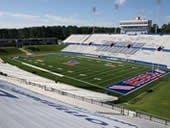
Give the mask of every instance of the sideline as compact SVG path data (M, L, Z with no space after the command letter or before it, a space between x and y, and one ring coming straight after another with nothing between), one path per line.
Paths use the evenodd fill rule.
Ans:
M89 85L94 86L101 89L110 90L105 88L104 88L94 84L84 81L78 79L68 76L57 73L53 72L43 68L41 68L37 66L33 65L23 62L21 62L21 64L34 68L39 70L44 71L49 73L60 77L64 77L74 80L84 83Z
M54 75L61 77L65 76L64 75L50 71L46 69L41 68L37 66L26 63L22 62L22 64L36 69L47 72Z

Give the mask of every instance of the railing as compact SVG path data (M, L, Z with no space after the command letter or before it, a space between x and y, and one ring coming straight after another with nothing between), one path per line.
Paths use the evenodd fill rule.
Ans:
M48 87L44 85L37 84L32 82L27 82L26 80L12 77L12 78L18 80L16 81L22 82L27 85L31 85L32 86L37 87L45 91L47 91L60 94L61 95L72 97L72 98L80 100L86 102L97 105L102 106L102 107L117 111L118 113L119 111L119 114L127 116L140 118L143 119L148 120L159 123L165 125L170 126L170 120L166 119L164 119L161 117L160 117L153 115L142 112L136 111L132 111L128 109L126 109L122 107L118 106L114 104L110 105L110 104L103 103L103 102L92 99L87 98L79 96L66 92L59 90L56 89L52 87Z
M170 126L170 120L161 118L162 117L156 117L158 116L148 114L143 112L133 111L132 111L128 109L126 109L122 107L120 107L114 104L110 105L110 104L103 103L103 102L92 99L87 98L83 97L68 93L69 92L63 92L65 91L58 90L54 88L41 85L30 82L29 83L25 81L22 82L25 82L27 84L38 87L44 90L44 91L48 91L60 94L62 95L71 97L82 101L97 105L102 106L102 107L114 110L118 112L120 112L121 115L124 115L132 117L136 117L148 120L162 124Z

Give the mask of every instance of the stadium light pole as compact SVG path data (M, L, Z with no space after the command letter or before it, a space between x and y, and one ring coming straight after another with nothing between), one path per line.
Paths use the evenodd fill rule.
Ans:
M117 16L117 12L119 8L120 2L119 0L117 4L117 2L115 3L114 4L114 10L115 14L114 12L115 16L114 14L115 18L115 20ZM115 28L114 33L118 32L117 31L116 26L116 19L114 22L115 22L114 25Z
M158 21L159 17L158 19L159 13L158 15L159 11L160 5L161 0L156 0L157 5L158 5L156 13L157 17L156 15L157 23L155 26L155 34L157 34L158 28ZM154 63L152 61L152 73L154 69ZM153 53L155 53L157 49L155 49Z
M157 17L156 15L157 23L155 26L155 34L159 33L158 32L158 29L159 17L160 6L161 0L156 0L157 5L157 9L156 13ZM152 72L154 69L154 63L152 66ZM159 64L157 64L157 68L159 69ZM154 53L158 50L156 49L155 49Z
M157 5L157 9L156 14L157 12L156 16L157 14L156 18L157 20L157 24L155 26L155 34L159 33L158 32L158 26L159 16L160 6L161 0L156 0Z
M94 16L93 18L94 20L92 32L93 35L95 32L95 17L96 11L96 7L93 7L92 10L92 12Z

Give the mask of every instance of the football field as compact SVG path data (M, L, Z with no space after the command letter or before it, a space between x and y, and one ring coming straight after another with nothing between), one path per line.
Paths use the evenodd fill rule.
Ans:
M20 61L40 67L44 69L50 70L50 71L64 75L65 78L70 79L70 81L74 80L75 81L80 82L83 84L80 86L85 86L89 88L94 88L94 87L106 89L107 86L112 85L117 82L124 80L128 78L136 75L142 73L151 69L151 66L133 63L121 61L113 60L108 60L99 58L83 56L66 54L50 54L52 55L38 56L27 58L22 58L18 60Z

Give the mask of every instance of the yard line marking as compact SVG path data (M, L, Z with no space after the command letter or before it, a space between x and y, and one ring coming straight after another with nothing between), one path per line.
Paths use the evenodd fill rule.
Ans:
M78 74L81 76L88 76L85 74Z
M50 68L54 67L52 65L48 65L49 69Z
M44 71L57 76L64 77L74 80L84 83L85 83L89 85L94 86L98 88L99 88L106 90L110 90L105 88L104 88L98 85L94 84L81 80L75 78L65 75L64 75L50 71L46 69L38 67L39 66L35 66L27 63L22 62L22 64L28 66L39 70Z
M74 72L70 70L66 72L72 73Z
M102 79L100 78L95 77L94 80L96 80L100 81Z
M41 63L41 65L46 65L43 63Z
M58 70L62 70L64 68L57 68Z
M111 73L115 73L113 72L118 71L120 70L119 68L112 70L105 70L104 68L104 71L99 70L101 71L96 71L98 72L96 76L96 73L93 72L89 73L88 74L89 77L95 77L99 75ZM87 79L89 79L88 76ZM129 65L129 67L130 67L130 66ZM89 74L90 74L90 75L89 76Z
M121 74L119 75L118 75L109 79L102 81L101 84L105 83L106 82L111 80L115 81L116 79L120 79L121 77L127 75L125 74L129 74L129 71L127 69L123 74L122 76L121 73L122 75L121 71L122 72L121 70L119 73L116 74ZM135 71L131 71L130 75L131 73L131 75L128 76L132 76L133 73L137 74L139 74L137 73L142 71L145 69L141 69L143 70L139 70L138 72ZM136 72L136 73L135 73L135 72Z
M78 79L65 75L64 76L64 77L75 80L80 82L85 83L92 86L102 89L107 90L111 91L110 90L101 86L87 82L82 80Z
M42 71L47 72L60 77L63 77L64 75L50 71L46 69L38 67L38 66L33 65L26 63L22 62L22 64L28 66Z
M117 65L120 66L125 66L123 65L119 64L121 65Z

